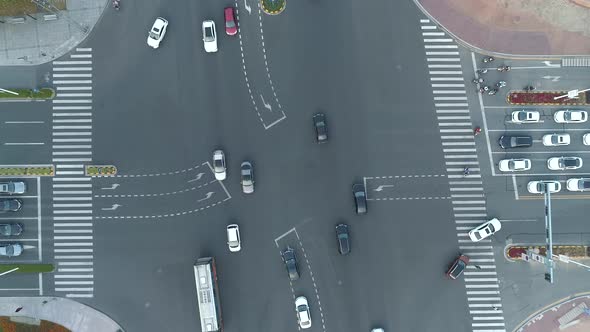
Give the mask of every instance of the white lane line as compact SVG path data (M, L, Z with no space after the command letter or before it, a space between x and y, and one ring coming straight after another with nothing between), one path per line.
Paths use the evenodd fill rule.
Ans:
M92 86L60 86L56 87L57 91L87 91L92 90Z
M53 84L92 84L92 80L55 80L54 79Z
M77 112L75 113L53 113L53 116L56 117L64 117L77 116L92 116L92 113L90 112ZM57 121L62 121L60 120L54 120L54 122ZM74 105L73 107L75 107Z
M66 143L83 142L90 142L93 140L90 138L73 138L71 139L52 139L52 142L57 143Z
M430 85L434 88L451 87L460 88L464 88L465 86L466 85L460 83L452 84L453 83L444 84L434 83ZM465 92L464 90L463 92Z
M24 142L6 142L8 143L4 143L4 145L11 146L28 146L26 145L32 146L36 146L43 145L46 143L38 142L32 142L28 143Z
M67 255L65 256L54 256L55 261L56 260L65 259L93 259L93 255Z
M92 97L92 93L62 93L58 92L56 95L56 98L69 97Z
M51 75L55 78L91 78L92 76L92 74L91 73L85 74L70 74L72 73L66 74L57 74L55 73Z
M88 110L92 109L92 106L85 106L80 105L76 106L53 106L52 109L55 110ZM56 116L55 112L52 116Z
M429 71L429 74L432 75L461 75L463 74L462 71Z
M8 124L42 124L45 122L43 121L6 121L3 123Z
M92 285L95 283L92 281L55 281L54 284L57 285Z
M54 227L92 227L93 224L91 223L73 223L69 222L67 223L54 223Z
M53 67L53 70L54 72L59 71L92 71L92 67Z
M55 65L91 65L92 63L92 61L84 60L81 60L77 61L53 61L52 64Z
M466 94L466 91L464 90L433 90L433 94ZM457 98L455 97L449 97L452 98ZM440 98L439 96L438 98Z
M427 54L425 55L429 56L446 55L459 55L459 52L455 51L430 51L425 53ZM461 79L463 79L462 77Z
M61 171L57 170L55 174L58 175L83 175L86 173L83 171Z
M78 47L80 48L76 48L76 52L91 52L92 50L92 48L84 48Z
M464 81L464 78L462 77L430 77L430 80L433 81Z
M60 191L54 190L53 192L54 196L55 194L60 195L78 194L88 194L88 195L92 194L92 191L68 191L70 190Z
M84 149L91 149L92 145L52 145L52 148L55 149L77 149L75 148Z
M52 122L55 123L91 123L92 121L92 119L61 119L57 118L59 119L53 119Z
M435 107L468 107L468 103L435 103Z
M54 229L53 232L57 234L82 234L93 233L93 230L91 229Z
M65 165L60 164L56 165L57 170L58 169L65 168L71 169L72 168L84 168L84 165Z
M70 57L73 58L92 58L92 54L71 54Z
M456 49L459 47L456 45L425 45L425 49Z
M92 199L92 197L53 197L52 200L55 201L91 201Z
M87 249L82 248L70 249L65 249L57 248L53 250L57 253L92 253L94 249L90 248L85 248Z
M459 62L460 60L460 58L427 58L427 62Z
M75 104L82 103L92 103L92 100L88 99L54 99L53 98L52 103L56 104L77 103Z

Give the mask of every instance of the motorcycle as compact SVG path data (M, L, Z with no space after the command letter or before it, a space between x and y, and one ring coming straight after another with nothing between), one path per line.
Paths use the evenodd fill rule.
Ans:
M475 84L480 84L484 83L484 79L482 78L475 78L471 81Z
M476 136L481 133L481 128L479 127L475 127L474 132L474 136Z
M114 9L117 10L121 9L120 8L120 0L112 0L112 4Z
M478 74L486 74L488 71L488 69L480 69L476 71Z
M494 58L490 56L491 57L485 57L481 60L485 63L491 62L494 61Z
M533 91L535 88L532 86L526 86L524 89L524 91Z
M491 89L488 91L488 95L495 95L498 91L498 89Z
M501 72L506 72L511 70L511 67L509 66L503 65L505 66L500 66L496 69Z
M504 81L500 81L495 84L495 85L497 88L501 88L506 86L506 82Z

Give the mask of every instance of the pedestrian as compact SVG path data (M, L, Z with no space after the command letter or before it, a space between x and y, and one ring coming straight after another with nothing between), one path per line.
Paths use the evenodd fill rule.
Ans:
M20 312L23 308L22 306L20 307L18 307L15 311L16 313Z
M476 270L477 269L481 269L481 266L477 265L475 265Z
M467 167L464 167L464 169L463 173L465 177L468 175L469 175L470 171L469 167L465 166Z

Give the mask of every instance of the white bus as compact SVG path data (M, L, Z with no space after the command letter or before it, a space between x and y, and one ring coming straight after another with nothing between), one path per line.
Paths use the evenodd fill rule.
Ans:
M223 328L220 306L219 290L217 280L217 276L215 262L214 258L210 257L198 258L194 266L194 270L198 301L199 312L202 332L221 332Z

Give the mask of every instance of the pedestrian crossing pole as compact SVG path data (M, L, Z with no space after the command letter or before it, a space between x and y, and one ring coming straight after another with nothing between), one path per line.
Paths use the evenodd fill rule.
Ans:
M545 278L549 283L553 283L553 265L552 242L552 229L551 208L551 204L549 186L545 184L545 192L544 196L545 200L545 215L546 237L546 258L545 263L547 268L547 272L545 274Z

